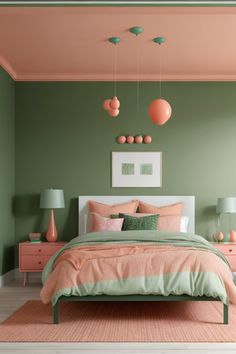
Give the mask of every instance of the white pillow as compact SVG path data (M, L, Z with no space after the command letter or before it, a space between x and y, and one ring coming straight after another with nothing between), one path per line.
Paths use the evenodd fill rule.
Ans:
M183 216L181 217L180 228L180 232L187 233L188 231L189 217L187 216Z
M88 225L89 226L88 224L89 218L88 219L88 214L86 214L85 213L84 218L83 232L85 235L88 231L89 229Z

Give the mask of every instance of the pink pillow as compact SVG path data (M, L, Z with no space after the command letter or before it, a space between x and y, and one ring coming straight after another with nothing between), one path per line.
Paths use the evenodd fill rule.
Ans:
M183 203L178 203L170 205L160 207L148 204L141 201L139 201L139 209L140 213L147 213L158 214L162 216L167 215L176 215L180 216L182 213L183 207Z
M160 231L180 232L181 216L173 215L160 215L160 216L157 221L157 230ZM130 213L126 215L128 215L136 217L140 217L152 215L158 213Z
M112 219L104 217L96 213L90 213L89 216L90 228L90 232L107 231L121 231L124 219L122 218Z
M164 216L160 216L158 222L158 230L161 231L180 232L181 216L175 215L162 215Z
M127 213L135 213L138 207L139 200L134 200L132 201L127 203L112 205L105 204L94 201L88 201L88 211L91 213L96 213L106 217L108 217L112 214Z

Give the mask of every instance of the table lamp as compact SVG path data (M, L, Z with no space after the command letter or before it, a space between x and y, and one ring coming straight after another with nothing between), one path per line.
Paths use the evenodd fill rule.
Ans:
M51 209L50 212L50 219L48 229L46 234L46 238L48 242L56 242L58 237L57 230L54 217L54 209L60 208L64 208L64 194L63 190L57 189L46 189L41 192L40 197L40 208L47 209Z
M236 213L236 198L232 197L226 197L222 198L218 198L217 200L216 213L220 214L221 217L221 214L229 214ZM232 242L236 242L236 231L232 230L230 232L230 241ZM222 237L223 233L219 231L218 236L223 239ZM219 224L220 222L220 217L218 223ZM221 233L222 235L220 235Z

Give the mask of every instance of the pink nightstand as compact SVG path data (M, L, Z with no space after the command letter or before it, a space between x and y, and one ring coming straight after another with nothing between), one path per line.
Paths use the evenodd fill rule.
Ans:
M37 243L27 242L23 242L19 244L19 271L24 273L24 287L27 283L28 279L28 272L41 272L46 264L53 254L54 254L64 246L67 242L47 242Z
M236 270L236 243L230 242L226 242L228 243L212 243L215 248L216 248L224 254L228 260L228 261L230 264L233 272L235 272Z

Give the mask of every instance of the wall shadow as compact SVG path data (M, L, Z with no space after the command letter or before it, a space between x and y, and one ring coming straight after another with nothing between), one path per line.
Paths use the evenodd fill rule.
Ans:
M29 194L27 195L16 195L13 199L13 206L12 204L13 210L13 215L16 217L29 216L33 216L37 215L39 211L39 207L40 195L38 194Z
M4 246L3 249L2 266L2 274L3 274L13 269L15 264L15 246Z
M77 236L78 236L78 198L72 198L67 201L67 216L62 229L63 239L65 241L69 241L73 238Z
M36 230L40 230L42 227L45 215L43 209L40 209L39 204L40 206L40 194L26 194L24 195L16 195L13 199L12 207L13 211L13 215L14 215L16 219L24 218L26 217L33 218L33 224L34 222L33 229Z
M201 209L201 217L203 217L207 219L216 219L217 214L216 213L216 207L215 205L211 205Z

